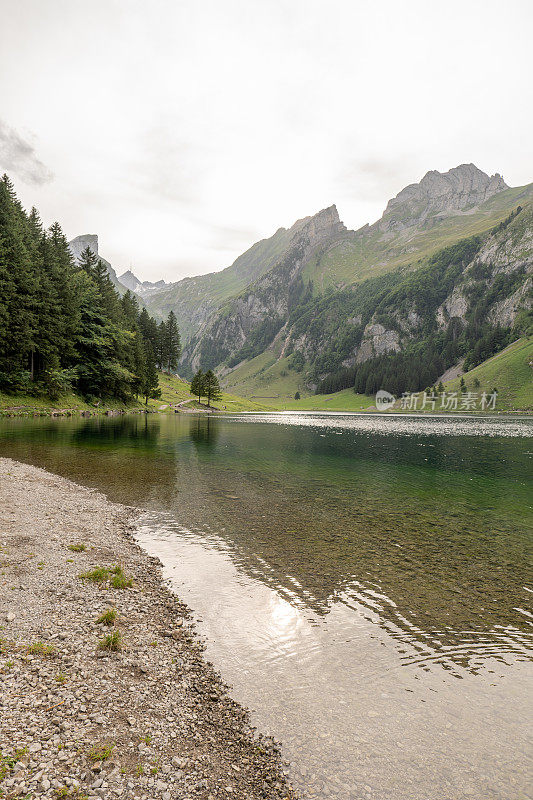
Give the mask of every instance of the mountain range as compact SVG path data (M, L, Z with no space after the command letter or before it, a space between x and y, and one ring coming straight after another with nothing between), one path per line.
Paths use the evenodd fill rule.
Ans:
M389 354L408 352L417 342L433 340L453 324L467 354L475 347L476 334L471 331L473 308L495 283L499 287L492 300L485 298L485 318L476 338L488 337L487 327L511 329L518 315L531 309L532 223L533 184L510 189L499 174L489 176L472 164L463 164L444 173L429 171L419 183L410 184L389 201L380 220L354 231L346 229L333 205L276 232L269 238L256 243L225 270L172 283L139 281L130 270L119 276L108 266L113 283L134 292L153 315L162 318L172 309L178 318L184 344L181 369L186 375L197 369L215 368L229 387L247 394L275 387L280 378L290 376L294 385L317 386L329 376ZM419 308L415 292L430 292L442 280L438 301ZM81 236L69 243L76 257L83 245L98 250L97 236Z

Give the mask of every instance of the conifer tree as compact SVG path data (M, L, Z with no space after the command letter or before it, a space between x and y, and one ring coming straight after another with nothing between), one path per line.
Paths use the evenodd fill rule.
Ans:
M144 388L146 361L145 344L156 340L157 324L144 310L140 313L136 297L129 292L121 299L111 281L104 263L87 247L76 264L60 225L56 223L46 232L35 208L26 214L15 194L11 181L5 175L0 181L0 389L4 391L31 391L36 394L46 392L54 399L73 386L85 396L113 396L127 400Z
M159 324L157 328L157 348L155 353L157 366L160 370L164 370L168 359L167 358L168 353L167 346L166 323L162 321Z
M158 329L156 321L149 315L145 307L143 307L139 316L139 327L144 341L150 343L150 344L155 357L157 351L158 335Z
M177 369L179 358L181 354L181 343L179 330L174 312L171 310L168 316L165 326L165 335L166 339L165 352L165 367L168 373L175 372Z
M212 370L208 370L203 377L203 393L207 398L207 405L210 406L211 400L220 400L222 396L220 386L219 380Z
M142 390L145 397L145 404L147 404L149 398L158 399L161 397L161 390L159 387L159 380L156 367L154 354L150 344L146 342L145 349L145 361L146 365Z
M22 373L27 370L29 356L34 346L35 323L34 314L35 300L34 296L35 284L33 279L31 260L26 243L28 238L27 221L23 210L18 202L10 179L5 174L0 182L0 321L4 324L0 325L0 371L4 374L7 385L22 378Z
M195 375L194 375L190 385L190 390L191 394L198 396L198 402L201 403L201 398L204 393L204 374L202 370L198 370Z

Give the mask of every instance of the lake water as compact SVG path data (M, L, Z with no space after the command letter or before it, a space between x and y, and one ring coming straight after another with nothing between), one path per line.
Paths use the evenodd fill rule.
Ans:
M533 522L533 420L455 419L297 413L209 418L192 416L128 416L119 418L8 420L0 421L0 454L31 463L104 491L110 499L143 508L138 540L164 563L165 577L195 612L210 658L233 688L233 696L252 709L255 725L281 740L295 785L309 798L400 800L525 800L532 797L531 723L533 707L533 579L531 568Z

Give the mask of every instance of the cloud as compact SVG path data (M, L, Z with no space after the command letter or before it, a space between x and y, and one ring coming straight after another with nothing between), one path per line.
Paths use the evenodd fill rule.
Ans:
M4 169L10 170L24 182L28 184L39 185L45 184L53 179L53 174L37 157L34 147L15 130L0 119L0 166Z

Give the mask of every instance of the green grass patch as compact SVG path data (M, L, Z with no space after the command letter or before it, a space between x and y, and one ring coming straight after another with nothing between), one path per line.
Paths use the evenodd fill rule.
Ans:
M72 544L68 545L68 549L73 552L77 552L77 553L86 551L86 547L85 544L81 543L74 543L76 544Z
M102 638L98 644L98 649L102 650L113 651L118 651L122 650L123 644L122 636L120 631L116 630Z
M469 371L462 376L467 390L473 392L477 392L480 397L483 392L490 393L496 388L498 392L495 411L502 411L533 411L533 336L517 340L502 351ZM460 391L460 378L446 382L445 387L446 392Z
M154 410L164 410L173 413L174 407L184 401L188 401L182 406L183 410L205 410L206 399L202 397L202 405L198 406L198 397L190 394L189 383L175 376L159 373L159 382L162 393L161 399L154 401L149 401L148 408ZM212 404L212 408L229 412L260 411L268 410L268 405L224 391L222 391L222 399Z
M0 750L0 783L13 771L16 764L27 752L27 747L16 750L13 756L4 755Z
M120 589L130 588L133 584L133 579L125 575L123 571L121 566L117 566L112 569L113 576L111 579L111 585L113 588Z
M117 617L117 612L115 608L110 608L101 614L96 621L99 624L104 624L108 626L113 625Z
M44 657L53 657L56 653L56 648L52 645L48 645L40 641L33 643L27 647L27 653L30 655L38 655Z
M93 746L89 752L88 755L89 760L93 762L104 761L110 758L116 745L96 744L98 745Z
M80 574L79 578L98 584L108 581L110 576L110 572L108 568L104 567L97 567L92 570Z

